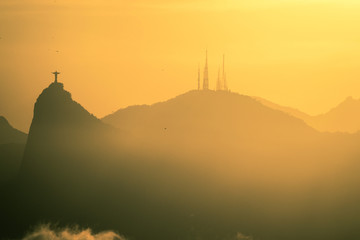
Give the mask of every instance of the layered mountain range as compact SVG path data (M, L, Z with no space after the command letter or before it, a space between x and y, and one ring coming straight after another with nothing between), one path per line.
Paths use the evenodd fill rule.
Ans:
M96 230L114 229L131 239L235 239L252 235L256 239L358 239L357 224L360 217L352 213L360 210L357 203L360 197L357 189L360 151L358 147L359 134L332 133L322 133L309 126L302 120L272 106L267 106L251 97L223 91L191 91L164 102L151 105L134 106L122 109L100 120L91 114L71 97L61 83L53 83L40 94L35 104L34 114L18 177L4 189L4 197L1 201L1 221L0 232L7 238L17 238L31 226L40 222L55 222L61 225L77 224L91 227Z

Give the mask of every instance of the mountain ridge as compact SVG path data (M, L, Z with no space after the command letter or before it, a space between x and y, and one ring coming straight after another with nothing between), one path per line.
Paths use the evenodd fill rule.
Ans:
M314 115L310 115L300 111L294 108L282 106L265 99L258 97L253 98L257 100L263 104L271 108L279 110L285 112L306 122L308 125L321 132L327 132L334 133L338 132L349 133L353 134L360 131L360 99L355 99L352 97L348 97L343 101L336 106L332 108L328 111L322 114Z
M267 107L248 96L222 91L199 91L193 90L163 102L147 105L132 106L122 109L102 118L104 122L135 135L137 140L143 140L149 144L160 143L164 145L185 146L194 150L203 147L203 152L209 147L227 145L222 148L251 148L257 144L269 150L271 146L278 149L282 143L286 146L304 139L308 134L310 139L321 134L309 126L302 120L289 115L281 111Z
M17 129L16 129L13 127L11 125L8 121L4 116L0 116L0 144L13 143L18 143L23 144L25 143L27 138L27 134L24 133Z
M261 101L255 101L259 98L257 98L252 102L253 98L249 96L243 95L236 93L221 91L214 91L210 90L204 91L192 90L182 94L164 101L158 102L150 105L146 104L127 106L129 107L122 108L112 113L105 116L100 119L106 122L111 123L116 117L116 115L135 110L140 110L147 111L153 108L161 107L167 104L178 104L177 102L183 100L190 106L196 102L191 103L188 98L194 97L198 97L199 102L203 102L210 99L201 99L201 97L218 97L223 96L232 97L231 101L232 100L237 101L242 101L250 103L254 106L259 107L264 106L263 110L264 109L275 111L284 117L288 117L288 114L280 109L275 109L266 105L261 103ZM291 120L298 121L298 123L303 122L302 119L296 118L290 116ZM211 108L211 103L209 103L209 104Z

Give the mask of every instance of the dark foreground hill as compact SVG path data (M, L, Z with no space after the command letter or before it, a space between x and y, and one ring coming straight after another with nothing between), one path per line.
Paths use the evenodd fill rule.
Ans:
M20 168L21 162L26 141L28 135L12 127L9 123L4 117L0 116L0 185L3 185L4 183L14 179L17 175Z
M52 83L48 88L44 89L36 101L34 109L34 115L30 129L28 139L25 150L21 172L20 174L22 178L31 177L46 177L41 175L46 174L50 177L65 175L69 175L70 171L78 170L82 164L91 162L85 158L85 153L89 157L93 157L94 152L98 152L99 148L106 145L106 142L115 130L103 123L71 98L71 94L63 89L62 83ZM76 158L77 154L81 157Z
M35 105L34 114L20 174L16 182L4 188L4 198L0 199L1 221L0 231L4 237L19 237L34 224L48 222L57 223L62 226L77 224L99 230L111 229L117 231L129 239L205 239L209 240L244 239L310 240L321 239L358 239L360 235L357 231L360 215L358 184L360 179L358 175L359 165L358 135L336 134L322 134L309 127L302 121L279 111L266 107L249 97L227 92L192 91L165 102L147 106L130 107L105 118L101 121L90 114L80 105L72 100L70 93L64 90L62 84L51 84L39 97Z
M116 130L102 122L86 110L79 104L72 100L70 92L65 91L61 83L53 83L39 95L35 105L33 118L18 177L14 184L8 186L8 194L3 200L8 204L12 204L14 208L1 209L5 212L3 220L7 218L7 224L2 224L0 232L7 232L15 235L38 222L45 221L57 222L60 218L75 220L78 215L73 207L78 207L79 214L85 214L80 209L83 198L92 198L95 193L92 189L95 184L102 185L101 180L97 181L104 174L104 168L110 167L107 161L112 158L105 156L110 153L111 139L114 135L119 142L121 138Z

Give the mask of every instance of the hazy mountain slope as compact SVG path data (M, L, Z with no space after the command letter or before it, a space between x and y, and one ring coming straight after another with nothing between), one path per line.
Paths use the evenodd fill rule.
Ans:
M317 129L321 131L336 132L345 132L354 133L360 130L360 99L356 99L349 97L337 106L326 113L319 115L313 117L307 120L310 125Z
M12 127L6 119L2 116L0 116L0 144L11 143L18 143L25 144L27 136L28 135Z
M354 133L360 130L360 100L353 99L352 97L349 97L344 101L326 113L314 116L311 116L296 109L279 105L272 102L259 97L253 97L257 100L264 105L273 109L279 110L287 113L292 116L296 117L303 120L310 126L319 131L324 132L341 132Z
M178 124L178 127L185 128L184 124L210 130L209 126L213 125L220 129L232 128L233 129L247 127L252 125L258 127L261 125L278 125L278 128L289 126L280 124L288 121L291 126L311 130L303 122L280 111L275 111L268 107L266 107L254 100L250 97L234 93L218 91L191 91L175 98L149 106L150 105L131 106L104 117L102 121L124 129L132 129L134 125L144 128L164 128L169 124L173 125ZM228 126L231 124L225 124L228 120L238 124Z
M287 113L292 116L296 117L305 121L306 123L307 121L307 120L311 118L311 116L297 109L285 106L282 106L272 102L260 97L252 97L261 103L262 104L270 108L281 111Z
M134 106L122 109L101 119L105 122L130 133L134 141L143 152L161 151L171 156L180 156L191 159L196 158L199 162L204 159L203 164L214 164L213 168L223 168L222 163L218 159L236 164L244 163L255 166L260 163L265 165L276 161L283 168L296 164L318 164L318 168L325 161L354 154L357 150L357 142L360 138L356 135L342 134L331 134L321 133L308 126L304 121L281 111L269 108L250 97L234 93L209 91L191 91L167 101L148 106ZM206 159L217 159L212 162ZM226 171L230 172L234 169L227 169Z
M290 145L294 146L301 142L310 142L313 137L319 135L316 131L309 127L302 121L283 112L272 109L263 105L250 97L228 92L202 91L192 91L169 100L149 106L134 106L122 109L101 119L105 122L121 129L132 133L138 141L143 140L152 144L178 148L183 146L192 151L205 151L209 148L216 147L220 152L238 149L248 150L258 148L262 150L275 151L280 149L284 150Z
M359 135L319 133L301 120L281 111L272 109L249 97L234 93L207 91L192 91L163 102L148 106L135 106L122 109L104 118L103 121L132 133L136 142L140 145L139 151L149 153L156 151L166 151L169 160L179 159L175 164L177 171L165 171L173 177L163 179L163 183L156 186L167 189L167 196L174 204L178 199L169 197L173 194L179 197L185 206L195 206L203 224L209 224L206 219L212 219L211 215L218 220L214 232L218 234L233 231L235 227L262 239L340 239L344 233L350 239L355 239L359 235L349 232L357 228L356 223L360 216L354 217L352 222L347 221L351 209L359 209L354 200L360 197L356 187L360 179L354 175L348 176L349 170L359 169ZM153 172L156 179L164 175L163 168L169 163L165 161L160 164L146 165L148 173ZM175 186L170 190L166 188L171 179L184 183ZM155 181L149 177L147 187ZM339 197L346 191L346 198ZM339 212L332 212L338 205Z

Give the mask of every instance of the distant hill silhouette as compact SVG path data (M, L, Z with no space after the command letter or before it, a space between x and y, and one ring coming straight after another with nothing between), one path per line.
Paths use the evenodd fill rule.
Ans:
M279 110L297 118L304 120L306 122L313 116L311 116L297 109L291 107L283 106L280 105L272 102L260 97L253 97L254 99L258 101L262 104L270 108L277 110Z
M360 130L360 100L352 98L353 97L349 97L337 106L326 113L319 115L313 117L308 120L309 124L315 128L321 131L337 132L345 132L354 133Z
M314 116L309 115L300 111L296 109L279 105L259 97L255 97L256 100L269 107L278 110L288 113L288 114L303 120L310 126L321 132L341 132L354 133L360 131L360 100L357 100L351 97L349 97L337 106L326 113Z
M12 127L6 119L2 116L0 116L0 144L11 143L16 143L25 144L27 138L27 134L24 133Z

